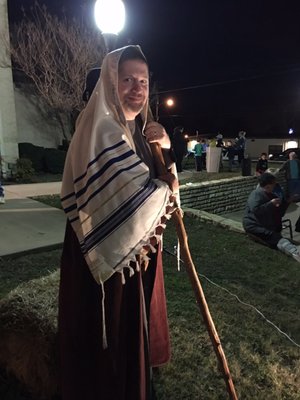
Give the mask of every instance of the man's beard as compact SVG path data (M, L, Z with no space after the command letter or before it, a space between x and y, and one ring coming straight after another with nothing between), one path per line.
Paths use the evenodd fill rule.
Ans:
M129 100L125 100L124 105L124 107L128 110L136 113L140 113L142 110L145 104L145 102L142 98L141 101L137 103L138 102L132 102Z

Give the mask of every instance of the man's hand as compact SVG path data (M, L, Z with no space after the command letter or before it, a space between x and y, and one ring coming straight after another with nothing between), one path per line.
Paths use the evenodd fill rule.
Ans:
M271 201L271 202L275 207L279 207L281 203L281 199L277 197L275 199L274 197Z
M178 193L179 189L179 183L177 179L174 174L173 174L169 172L167 174L161 175L158 178L163 181L167 183L173 194L174 193Z
M145 133L146 139L149 143L153 143L157 142L161 147L162 148L166 149L170 149L171 145L170 139L167 133L162 125L156 122L149 122L146 126L144 133Z

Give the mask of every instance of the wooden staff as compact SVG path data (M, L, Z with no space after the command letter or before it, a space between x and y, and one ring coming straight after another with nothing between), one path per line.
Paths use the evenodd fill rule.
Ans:
M188 244L188 240L181 212L177 206L177 209L173 212L172 217L175 224L177 235L179 240L181 256L183 260L193 288L195 296L207 329L222 372L230 399L234 400L238 400L234 385L223 349L216 329L210 313L200 281L194 264L190 252ZM167 174L168 171L165 165L160 146L158 143L150 143L156 169L158 176Z

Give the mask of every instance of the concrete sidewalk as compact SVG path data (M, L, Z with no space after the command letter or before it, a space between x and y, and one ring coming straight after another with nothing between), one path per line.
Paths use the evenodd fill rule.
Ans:
M6 256L38 250L54 248L61 246L63 242L66 220L65 215L63 211L49 206L29 198L35 196L43 195L60 194L61 182L50 182L46 183L19 185L8 185L4 186L6 203L0 205L0 256ZM294 240L300 243L300 233L294 231L296 221L300 214L300 203L295 203L290 205L285 216L291 220L292 224ZM226 218L227 224L234 226L236 221L242 223L243 211L238 211L221 216ZM289 229L282 230L285 237L289 237ZM191 172L185 171L181 175L181 179L184 175L188 176Z
M4 185L5 195L5 200L16 199L38 196L39 195L44 195L59 194L61 189L61 182L49 182L45 183L28 184L14 185Z
M44 183L23 185L8 185L4 186L6 203L0 205L0 256L14 255L20 253L25 253L29 251L55 248L61 246L63 241L65 228L66 218L63 211L46 205L37 201L27 198L32 196L56 194L60 193L61 182Z

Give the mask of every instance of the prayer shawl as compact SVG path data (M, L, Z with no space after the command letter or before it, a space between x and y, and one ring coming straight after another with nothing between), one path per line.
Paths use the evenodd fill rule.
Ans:
M157 179L150 179L149 169L137 155L131 133L124 117L118 95L118 66L121 55L128 47L133 47L144 57L138 46L128 46L108 54L103 61L100 78L80 119L70 145L66 160L62 185L61 199L63 208L78 238L83 255L96 282L102 284L116 272L122 273L126 266L133 272L129 265L131 261L136 261L136 255L143 253L143 246L149 243L150 237L155 235L155 228L160 225L162 215L166 215L166 208L169 204L170 190L166 183ZM147 102L140 115L145 126L149 107Z

